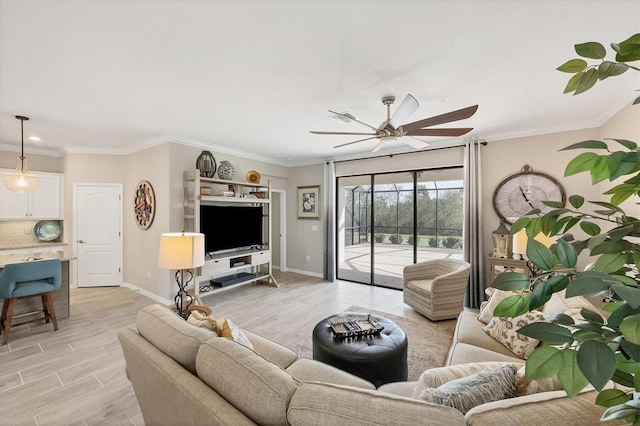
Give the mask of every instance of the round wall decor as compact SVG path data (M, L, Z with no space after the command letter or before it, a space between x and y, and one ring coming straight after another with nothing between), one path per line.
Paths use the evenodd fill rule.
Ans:
M557 201L563 204L567 201L564 189L560 183L553 177L547 174L539 172L534 172L532 168L528 165L524 165L520 172L507 177L503 181L499 183L494 193L493 200L494 209L500 218L511 224L532 210L539 209L544 214L552 209L543 204L543 201Z
M141 180L136 186L134 201L134 211L136 222L139 228L145 230L149 228L153 222L155 215L156 202L155 195L152 185L147 180Z

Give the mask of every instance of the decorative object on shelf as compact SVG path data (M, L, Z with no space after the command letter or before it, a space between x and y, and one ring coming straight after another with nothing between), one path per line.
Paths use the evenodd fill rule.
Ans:
M257 171L253 170L252 170L248 172L246 176L246 180L250 183L252 183L256 184L260 183L261 175Z
M25 193L31 192L38 188L40 179L28 171L26 159L24 155L24 132L23 128L25 120L26 122L30 118L23 116L15 116L16 119L20 120L21 124L21 154L18 158L18 162L15 172L4 175L3 180L5 187L14 192Z
M59 221L48 220L38 221L34 228L34 233L40 241L49 242L57 240L61 234L61 226Z
M218 174L219 178L225 180L229 180L233 179L235 172L235 170L233 166L229 161L225 160L224 160L222 161L221 161L218 167Z
M302 186L297 188L297 208L298 218L319 219L320 199L320 186L316 185L317 186Z
M372 314L360 314L358 315L338 316L329 318L328 321L336 337L348 337L375 334L380 333L384 328Z
M212 193L212 192L211 188L206 186L202 186L201 188L200 186L200 194L203 195L211 195Z
M534 171L529 165L525 164L520 172L509 176L499 183L493 195L493 203L494 209L500 218L511 224L534 209L540 209L542 214L547 213L553 209L543 204L543 201L559 201L564 206L566 199L564 188L555 178L547 174Z
M158 260L158 267L165 269L176 269L175 279L178 285L178 292L174 299L178 314L185 319L189 318L190 312L189 307L193 301L192 296L188 294L185 290L189 282L193 280L193 273L189 270L204 265L204 234L188 232L181 232L177 233L166 233L161 235L160 246ZM188 276L185 282L185 272Z
M209 178L213 178L215 175L217 166L215 159L210 151L203 151L198 157L196 161L196 167L199 171L201 177Z
M152 186L147 180L141 180L136 186L134 201L134 210L137 226L144 230L148 229L153 222L155 215L156 203L155 194Z
M492 232L493 250L493 257L502 258L511 258L511 240L512 238L510 232L507 228L504 220L501 220L498 228Z

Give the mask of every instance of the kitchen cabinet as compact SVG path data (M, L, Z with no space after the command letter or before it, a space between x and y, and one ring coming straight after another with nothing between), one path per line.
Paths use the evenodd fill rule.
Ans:
M63 219L63 203L64 197L63 188L63 175L56 173L48 173L40 172L34 174L40 177L40 183L38 188L34 191L30 193L19 193L11 191L0 183L0 220L18 220ZM12 173L14 171L4 169L0 171L0 179L6 174Z

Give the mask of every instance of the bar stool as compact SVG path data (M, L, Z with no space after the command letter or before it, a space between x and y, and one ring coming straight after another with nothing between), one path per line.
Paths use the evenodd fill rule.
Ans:
M39 321L52 322L56 331L58 327L52 297L52 292L61 286L61 261L57 259L18 263L5 265L0 272L0 298L4 299L0 321L0 331L4 331L2 345L7 344L11 327ZM18 323L13 323L13 313L16 300L41 296L44 317L40 317Z

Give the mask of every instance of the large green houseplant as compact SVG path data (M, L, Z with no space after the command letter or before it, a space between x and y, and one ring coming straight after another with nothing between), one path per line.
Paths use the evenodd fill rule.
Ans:
M505 272L495 280L492 287L516 292L501 302L494 311L496 316L518 316L540 307L550 299L552 294L566 289L566 297L603 293L607 303L604 308L610 315L607 320L596 312L584 309L580 313L586 321L577 323L567 315L558 315L545 322L532 323L517 331L544 342L526 361L526 377L532 379L557 376L569 396L575 396L590 383L599 391L596 404L608 407L601 420L623 419L640 426L640 219L628 215L621 206L623 202L640 196L640 149L635 142L621 139L583 141L564 148L585 150L567 164L565 176L588 172L594 185L604 181L622 180L603 194L610 196L610 201L587 201L580 195L569 196L567 208L556 202L545 202L552 210L546 214L534 209L516 222L511 229L512 234L524 228L528 236L527 257L538 271L533 282L524 274ZM557 69L572 74L564 93L579 94L589 90L599 81L633 70L640 70L628 63L640 60L640 33L611 46L616 55L614 60L606 60L606 48L599 43L591 42L575 45L575 51L581 58L567 61ZM585 249L596 259L593 270L579 272L576 265L578 256ZM549 248L532 238L540 233L558 238ZM581 228L587 238L579 240L574 238L569 230ZM603 389L611 379L630 391L619 389ZM589 66L585 58L600 61ZM633 103L640 103L640 96Z

